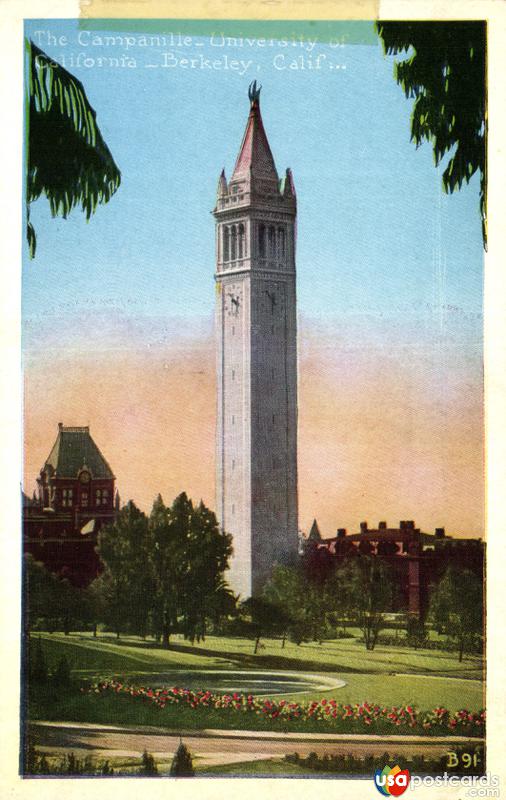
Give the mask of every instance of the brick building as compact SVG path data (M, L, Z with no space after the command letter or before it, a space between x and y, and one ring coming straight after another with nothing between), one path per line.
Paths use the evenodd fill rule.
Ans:
M303 541L302 556L308 570L314 574L323 576L341 563L346 558L368 555L384 559L390 566L396 585L396 611L405 611L418 616L424 616L427 611L431 587L435 586L450 564L473 571L478 577L482 577L484 565L484 544L481 539L466 539L447 536L444 528L436 528L434 534L425 533L415 526L414 520L401 521L398 528L389 528L385 521L379 522L378 528L370 529L366 521L360 524L360 532L351 535L343 528L338 529L335 537L322 538L315 519L308 537Z
M23 494L23 549L53 572L68 578L75 586L85 586L100 572L100 562L95 551L98 532L103 525L114 521L120 498L115 493L115 477L109 465L90 435L89 427L65 427L59 422L56 441L40 472L37 482L38 490L31 499Z

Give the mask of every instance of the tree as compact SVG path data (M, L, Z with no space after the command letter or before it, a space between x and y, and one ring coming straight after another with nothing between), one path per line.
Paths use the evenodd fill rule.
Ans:
M281 606L268 600L263 597L258 597L252 596L241 604L241 611L245 613L249 618L249 629L255 642L254 649L254 654L256 654L260 645L260 641L262 637L271 636L284 630L286 626Z
M181 740L177 750L174 755L170 770L170 776L177 777L193 777L195 773L193 766L192 757L190 752L186 745Z
M186 537L186 551L184 556L186 563L183 600L183 634L192 641L206 637L206 622L211 610L215 611L222 604L229 607L233 595L224 582L223 575L228 566L228 560L232 552L232 537L220 530L216 516L201 501L198 507L190 510L188 529Z
M426 644L428 637L428 632L424 620L410 613L407 618L406 629L408 644L416 650L418 647L422 647Z
M178 613L182 604L183 582L187 567L185 555L186 540L192 509L191 502L184 493L176 498L170 509L166 507L160 494L155 500L149 520L150 554L154 584L153 598L153 624L156 635L161 636L163 646L168 648L171 633L177 629L178 621Z
M75 206L80 205L88 220L99 203L107 203L120 185L121 175L103 138L96 122L96 113L89 103L82 83L31 42L26 41L28 89L26 121L28 142L26 179L27 233L30 257L34 257L36 249L36 235L29 217L29 205L43 194L48 198L52 215L66 217Z
M393 582L390 569L382 560L374 556L364 555L352 560L345 561L338 573L344 604L350 611L363 633L366 649L372 651L376 644L379 633L385 624L385 613L391 610L393 597Z
M375 25L383 44L385 54L396 54L413 50L406 60L395 63L394 76L408 98L415 99L411 120L411 138L418 147L424 139L432 143L436 166L448 152L453 151L442 176L444 191L452 193L456 188L460 189L464 181L468 182L477 170L481 172L480 195L483 241L486 249L487 231L487 200L486 142L487 132L486 84L486 21L455 21L445 22L423 21L402 22L378 21Z
M61 627L67 635L77 622L85 620L87 616L85 597L85 592L75 587L66 579L52 573L41 563L37 561L28 553L24 560L23 582L24 586L24 627L26 633L42 620L51 631Z
M184 491L175 499L170 508L165 506L160 495L154 503L149 522L150 544L150 555L154 579L153 608L153 620L156 631L161 635L164 647L168 647L170 634L179 628L193 642L206 636L206 621L211 614L215 616L221 604L230 604L231 597L223 578L232 551L231 536L221 531L215 515L201 502L196 509Z
M115 631L118 637L128 623L136 632L146 629L150 600L151 575L150 570L148 532L148 521L146 516L131 500L117 515L115 522L102 528L98 537L97 551L105 567L104 572L94 583L94 591L97 602L105 609L106 619Z
M483 633L483 611L484 607L483 592L483 582L470 570L449 567L431 597L430 612L436 626L445 629L449 635L457 640L458 645L459 661L462 662L464 651L473 649Z
M24 559L23 581L24 611L23 617L25 633L33 628L38 619L43 619L47 620L57 616L59 612L57 579L55 575L49 572L41 562L37 562L31 554L27 554Z
M266 599L277 607L278 611L277 617L278 625L295 643L300 644L305 640L321 641L326 629L325 583L322 574L318 571L308 576L305 567L287 567L279 566L274 569L272 576L265 588L263 594Z

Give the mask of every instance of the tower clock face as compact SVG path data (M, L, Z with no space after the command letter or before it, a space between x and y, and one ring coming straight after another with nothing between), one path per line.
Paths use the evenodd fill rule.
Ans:
M240 288L233 285L225 287L225 309L228 315L236 317L238 316L242 307L242 292Z

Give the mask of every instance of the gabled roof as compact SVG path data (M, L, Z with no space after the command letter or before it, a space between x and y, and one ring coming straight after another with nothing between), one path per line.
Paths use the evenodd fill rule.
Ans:
M87 467L93 478L105 478L110 479L114 478L113 472L89 433L89 427L64 427L60 422L57 439L45 463L44 468L48 466L52 467L58 477L75 478L83 467Z
M314 519L308 536L308 540L313 541L321 541L322 539L321 535L316 519Z
M264 128L260 110L259 99L254 99L251 103L250 111L244 135L231 180L236 180L249 177L250 167L253 172L279 181L273 157Z

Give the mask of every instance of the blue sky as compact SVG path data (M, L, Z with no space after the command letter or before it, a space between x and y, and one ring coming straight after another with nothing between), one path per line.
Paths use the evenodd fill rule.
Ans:
M439 326L448 309L479 314L482 300L482 253L477 176L460 192L447 198L441 190L441 171L434 168L430 145L417 149L408 139L411 104L393 79L393 58L384 58L380 44L301 47L219 47L200 37L188 47L131 47L92 45L92 33L79 42L76 21L26 22L27 36L42 30L69 39L63 47L43 34L34 40L57 61L64 55L68 69L82 81L104 137L122 173L122 185L110 203L99 208L88 224L76 209L67 220L51 219L45 198L33 204L31 215L39 240L36 260L24 264L23 285L24 315L30 319L114 307L128 314L193 318L210 316L213 307L214 231L212 215L217 179L223 165L230 176L248 114L247 86L255 77L263 84L261 104L265 125L279 174L292 167L298 196L298 312L303 316L322 319L364 313L376 315L429 314ZM161 66L183 58L198 57L250 61L242 76L239 71ZM98 66L97 58L120 57L125 53L136 61L135 68ZM79 53L96 60L93 67L74 66ZM288 68L296 58L298 69ZM314 69L319 54L321 69Z
M31 486L50 447L57 422L89 425L114 468L122 498L132 497L146 510L159 491L169 499L182 489L213 504L214 366L212 331L214 303L214 206L217 180L223 166L230 177L248 116L247 85L255 78L262 83L261 109L279 174L292 167L298 197L297 283L299 324L299 496L301 527L308 528L315 515L328 535L339 525L355 529L361 519L416 519L425 531L444 524L455 535L483 534L482 250L478 176L455 195L444 196L429 144L416 149L409 139L411 105L393 79L393 58L386 58L370 25L371 45L350 44L335 48L322 44L221 47L200 36L188 46L151 47L93 44L88 32L79 44L76 21L30 21L26 33L82 81L104 137L123 175L118 193L87 222L77 209L67 220L51 219L45 198L32 205L31 216L39 239L35 261L24 260L23 284L25 391L25 486ZM241 71L200 68L200 58L224 61L225 57L248 65ZM135 58L135 67L108 67L107 58ZM67 36L67 45L34 32L49 29L53 36Z

